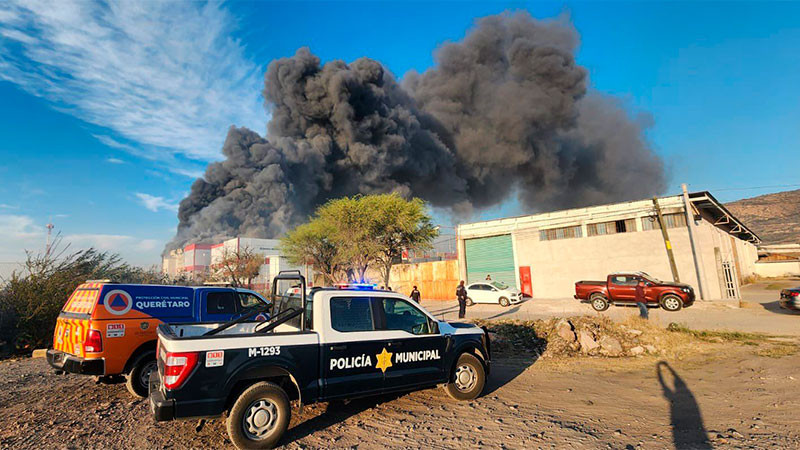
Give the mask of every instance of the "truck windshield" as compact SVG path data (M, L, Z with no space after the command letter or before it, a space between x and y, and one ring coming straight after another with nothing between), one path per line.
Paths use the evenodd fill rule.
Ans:
M642 273L642 277L647 281L649 281L654 284L662 284L662 281L648 274L644 273Z

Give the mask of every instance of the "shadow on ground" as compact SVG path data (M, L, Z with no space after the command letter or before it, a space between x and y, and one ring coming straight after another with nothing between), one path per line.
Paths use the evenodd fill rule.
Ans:
M541 353L535 352L518 354L512 358L507 355L500 357L496 356L492 366L491 373L486 383L486 386L482 395L485 396L493 393L512 381L534 364L540 357Z
M670 404L670 418L674 444L677 449L712 449L697 400L685 382L667 362L661 361L656 364L656 369L658 380L661 386L664 397ZM672 383L667 382L671 378Z
M333 401L327 404L323 413L317 416L299 423L288 430L281 444L286 445L345 421L350 418L382 404L394 401L407 395L412 392L401 392L360 398L349 401ZM495 356L481 397L488 396L512 381L538 360L540 352L524 352L513 356L504 354ZM546 345L546 341L541 346L543 352Z
M781 307L779 301L770 301L772 302L758 303L761 307L770 312L778 314L791 315L800 315L800 311L791 310L787 309Z
M326 429L331 426L345 421L351 417L378 406L384 403L391 402L408 394L408 392L400 393L386 394L356 399L349 401L333 401L328 403L325 410L322 414L300 423L288 430L282 440L281 444L286 445L290 443L304 438L312 434Z

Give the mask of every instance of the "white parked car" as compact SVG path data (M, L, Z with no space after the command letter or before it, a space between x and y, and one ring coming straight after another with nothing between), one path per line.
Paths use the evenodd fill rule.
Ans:
M467 305L470 306L477 303L486 303L499 304L505 307L522 301L522 294L518 289L509 287L502 283L495 281L487 281L485 282L476 282L467 286Z

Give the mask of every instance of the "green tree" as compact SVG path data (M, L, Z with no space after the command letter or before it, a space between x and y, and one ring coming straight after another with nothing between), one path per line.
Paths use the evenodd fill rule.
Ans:
M332 284L341 281L342 274L344 266L339 247L335 241L336 237L335 229L328 223L318 218L297 227L285 235L281 240L281 251L287 258L291 264L300 265L310 264L323 275L326 284Z
M369 210L363 196L358 195L353 197L347 197L331 200L317 209L316 214L316 219L324 223L332 234L330 240L336 244L339 261L345 262L341 265L347 275L348 281L357 282L363 282L370 263L374 260L378 250L375 246L375 242L370 233L372 229L373 211Z
M349 281L363 281L370 265L377 265L384 282L388 286L392 266L399 261L403 250L417 250L428 249L437 232L433 226L424 201L415 198L407 200L396 194L374 195L347 197L332 200L318 208L315 214L308 223L299 226L287 234L282 243L283 252L295 265L310 261L325 277L327 282L337 282L346 275Z
M401 259L403 250L427 250L431 248L433 239L437 236L438 232L432 223L424 201L418 198L407 200L396 194L383 194L363 197L362 201L366 210L371 211L369 237L373 242L369 247L377 249L374 258L383 279L384 285L389 286L390 275L392 266Z

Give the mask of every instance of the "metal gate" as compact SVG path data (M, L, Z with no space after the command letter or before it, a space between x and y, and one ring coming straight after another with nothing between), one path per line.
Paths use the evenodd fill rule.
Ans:
M512 239L510 234L495 236L469 239L465 240L467 283L485 280L486 276L490 275L493 281L499 281L511 287L517 287Z
M721 263L724 279L724 286L725 290L724 294L726 298L739 298L738 288L738 284L736 278L735 269L730 261L725 261Z

